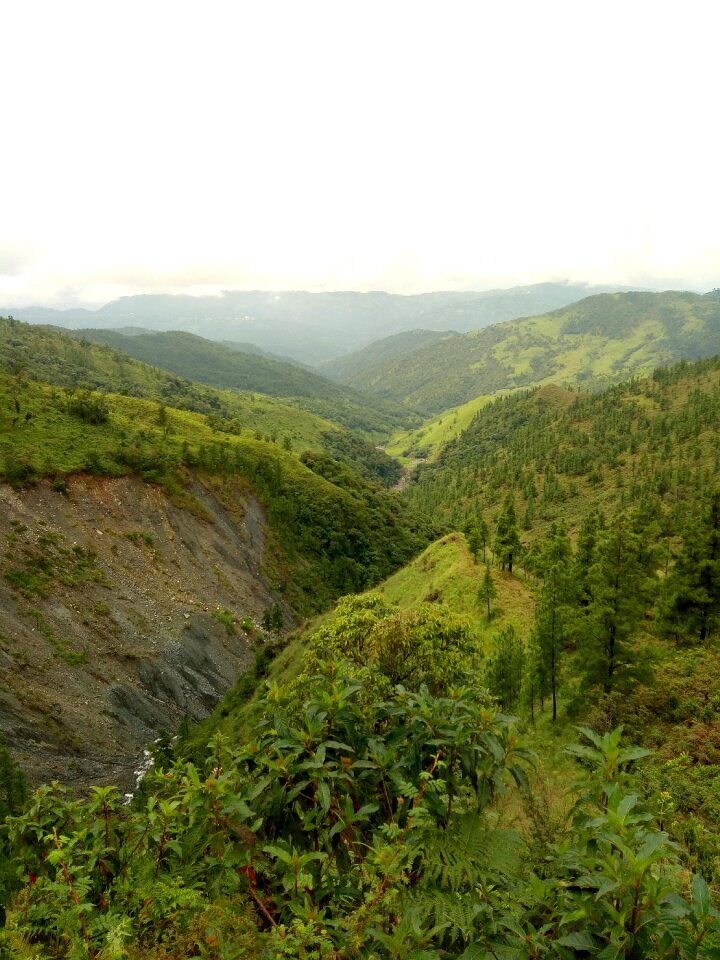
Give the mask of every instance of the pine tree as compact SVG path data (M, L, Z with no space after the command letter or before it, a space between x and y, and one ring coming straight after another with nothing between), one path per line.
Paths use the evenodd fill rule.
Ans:
M542 696L549 695L552 700L552 720L557 720L557 694L559 685L560 659L569 639L571 604L575 593L572 575L572 553L570 543L564 527L554 525L547 540L540 544L538 565L543 581L539 594L531 640L534 653L537 692Z
M0 737L0 824L6 815L17 815L28 797L28 786L23 771L14 759L2 739Z
M588 573L590 600L586 615L581 624L581 651L586 681L589 685L600 684L605 694L631 679L649 680L649 672L633 648L632 641L644 616L655 571L652 553L645 538L629 515L623 512L615 517L598 541L596 559Z
M462 529L467 541L468 548L473 555L475 564L477 564L479 551L482 549L483 555L483 563L486 563L486 549L489 538L489 532L487 524L483 517L479 514L474 517L470 516L466 518L463 524Z
M683 533L683 548L674 567L664 583L660 622L660 631L675 637L676 641L692 637L703 644L717 628L720 621L720 491L715 491L700 515L692 518L687 524Z
M489 690L499 700L502 711L512 709L519 699L522 685L525 656L524 646L510 623L494 640L495 652L488 662L486 670L486 680Z
M499 517L495 534L494 549L503 570L507 567L508 571L512 574L513 560L521 549L517 528L517 522L513 496L510 492L506 497Z
M497 596L497 589L494 583L490 569L486 564L484 575L479 587L477 596L479 604L487 607L487 616L489 622L492 618L491 603Z
M581 607L587 612L590 606L592 598L590 579L590 571L597 558L597 544L601 526L601 517L595 510L585 516L578 532L577 543L574 565L574 577L579 597L578 601Z
M489 542L489 531L487 523L481 515L478 515L477 526L477 530L483 554L483 563L487 563L486 558L486 549Z
M473 524L466 536L467 543L469 551L472 553L475 565L477 564L479 551L481 546L479 531L477 526Z

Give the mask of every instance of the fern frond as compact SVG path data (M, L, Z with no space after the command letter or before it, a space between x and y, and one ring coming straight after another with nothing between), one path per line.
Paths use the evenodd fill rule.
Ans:
M480 916L486 914L483 906L474 894L449 891L416 891L408 892L403 902L410 910L423 916L426 925L442 929L444 942L449 946L472 939L477 929Z
M474 812L455 817L447 829L426 828L415 840L419 859L419 872L424 886L447 888L457 890L474 886L481 881L486 883L500 878L515 876L520 866L520 851L523 839L517 831L509 829L490 829L484 816Z

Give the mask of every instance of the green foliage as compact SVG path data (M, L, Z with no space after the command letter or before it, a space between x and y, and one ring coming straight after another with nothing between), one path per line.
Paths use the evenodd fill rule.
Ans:
M218 388L277 397L349 429L362 431L373 436L380 436L413 419L395 406L331 382L308 368L252 353L246 353L230 344L224 344L185 332L142 332L127 336L117 330L82 330L82 336L96 343L106 344L138 360L196 382Z
M399 462L363 439L348 432L328 431L323 434L325 447L329 454L349 465L360 475L368 480L373 480L389 488L398 482L402 474L402 468Z
M277 633L282 630L284 623L284 618L280 606L276 603L266 609L263 614L262 623L265 630L272 633Z
M234 617L231 611L227 608L223 609L217 608L213 612L213 616L219 623L225 627L226 632L230 635L234 634L235 630L234 623Z
M482 550L483 558L483 562L486 563L486 549L489 543L489 532L487 524L483 517L473 516L467 518L463 526L463 531L466 537L468 548L472 554L475 563L477 564L480 550Z
M572 550L565 530L561 527L553 527L548 538L536 544L536 565L543 579L535 611L535 619L531 636L525 682L532 712L537 700L549 695L552 701L552 721L557 719L557 696L560 683L562 660L570 641L573 603L577 597L577 585L572 576Z
M492 617L491 603L497 596L497 590L491 572L490 567L486 564L484 574L478 590L478 602L481 606L486 608L488 622Z
M654 515L663 517L663 535L680 535L696 498L707 498L716 484L718 464L717 436L720 429L720 359L716 358L660 370L648 380L634 380L598 394L574 394L553 386L497 400L480 410L467 428L443 448L434 462L420 465L405 494L415 505L459 527L468 515L496 510L510 491L514 492L518 517L531 516L534 535L561 519L572 532L591 509L615 510L645 504Z
M303 592L299 601L304 609L319 610L339 595L365 589L387 576L406 561L432 538L435 529L392 493L364 480L347 467L323 455L307 456L304 463L274 447L254 442L248 442L235 448L233 460L226 452L227 473L236 471L249 480L265 504L272 527L293 571L293 587Z
M133 427L139 416L165 440L178 430L185 440L195 440L184 411L191 411L209 418L209 429L237 436L258 430L262 436L285 436L295 449L324 449L323 435L336 427L321 414L301 409L289 401L238 390L214 388L137 361L114 347L91 343L69 332L0 318L0 440L3 428L12 430L15 451L26 437L33 439L35 449L68 446L68 436L58 436L60 411L71 416L79 428L70 443L76 443L84 437L81 417L101 415L105 401L109 404L109 415L118 433ZM105 398L90 391L148 400L148 406L121 403L116 396ZM53 421L46 438L38 440L44 425L34 423L39 414L45 423ZM372 407L377 402L358 398L358 404ZM336 391L341 389L317 377L317 381ZM51 384L55 390L41 389L40 383ZM382 426L374 425L375 434L385 426L381 415ZM165 410L163 422L159 422L159 410ZM331 406L324 411L333 419ZM397 422L391 416L387 427ZM78 411L74 417L68 408Z
M8 929L55 956L99 955L111 932L121 930L125 951L134 959L141 943L157 954L182 940L214 908L219 908L217 948L227 952L207 956L236 956L239 948L230 918L251 904L259 927L267 927L264 955L311 956L314 948L350 953L363 945L387 955L384 945L394 929L398 890L419 873L431 885L450 889L468 867L468 858L482 848L490 872L497 869L497 854L480 817L494 796L506 789L507 776L525 782L507 723L493 714L483 696L464 689L436 698L425 687L414 693L398 687L387 700L369 700L342 662L320 665L300 704L271 690L267 702L268 718L249 745L232 751L217 737L203 773L187 762L149 774L151 791L145 804L126 811L113 788L95 788L87 802L74 801L59 785L40 789L24 814L10 821L12 851L25 876L34 875L10 911ZM450 830L443 874L427 857L441 830ZM510 835L496 838L511 849L518 844ZM421 921L417 936L433 940ZM466 813L454 814L455 803Z
M600 685L606 695L617 688L626 689L639 679L649 679L648 666L631 642L641 623L650 598L652 581L655 574L656 555L639 516L620 513L611 522L599 538L594 562L588 571L589 603L582 617L580 642L586 683Z
M0 735L0 927L5 919L4 905L8 900L12 892L16 891L19 887L8 845L7 832L4 822L7 817L19 814L27 800L29 792L27 780L20 766L15 760ZM2 945L0 940L0 956L2 956Z
M113 788L96 788L80 803L57 785L39 790L25 813L9 820L10 852L27 883L10 906L4 943L32 945L40 957L125 956L128 960L186 955L191 943L205 957L375 957L380 960L456 957L570 958L581 956L694 960L716 957L720 924L706 881L696 873L687 892L682 888L677 850L640 801L630 768L648 752L622 745L620 729L603 736L581 729L588 743L572 750L588 769L579 782L570 821L544 850L541 865L518 831L499 826L492 804L514 779L526 789L519 753L505 721L491 712L482 697L460 689L444 697L397 688L389 699L369 701L341 662L321 665L300 706L276 689L269 692L266 719L248 745L232 751L221 737L212 742L204 773L188 762L149 774L154 791L143 804L123 809Z
M446 692L467 678L478 652L477 642L468 621L430 604L421 604L417 610L401 611L378 594L371 593L358 597L344 597L338 602L333 619L311 636L306 656L305 675L311 674L316 664L329 659L344 658L350 662L353 672L371 691L387 691L399 684L414 688L424 685L436 695Z

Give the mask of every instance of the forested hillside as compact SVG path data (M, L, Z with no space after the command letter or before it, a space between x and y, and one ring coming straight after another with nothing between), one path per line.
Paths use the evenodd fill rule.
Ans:
M383 417L378 420L373 403L355 406L353 397L343 396L330 406L331 414L337 406L338 419L329 420L284 400L237 389L216 389L138 361L114 347L98 345L51 328L33 326L10 319L0 318L0 369L10 375L12 384L29 380L50 384L68 391L96 390L156 401L160 405L205 414L210 429L219 434L250 434L282 443L287 449L325 451L342 457L347 454L352 465L366 476L391 484L398 474L395 462L382 454L359 434L349 432L340 425L341 419L358 421L368 433L378 429ZM307 406L329 406L328 396L306 397ZM316 378L319 389L334 388L321 378ZM20 419L17 411L7 410L10 420ZM208 342L196 337L200 345ZM34 445L31 432L29 447Z
M361 350L339 358L323 362L319 367L321 372L332 379L342 383L355 383L358 389L364 389L367 383L372 381L376 367L385 365L392 360L403 360L409 354L422 347L429 347L447 338L451 338L458 335L455 331L439 331L418 329L389 336L373 342Z
M380 437L413 419L411 415L388 403L337 385L303 367L243 352L189 333L176 332L160 333L140 333L130 336L113 331L83 330L78 333L91 341L110 345L143 362L175 373L194 381L221 388L266 395L286 399L307 410L343 426Z
M503 323L460 336L449 337L403 354L378 359L372 367L363 364L356 375L349 357L344 362L349 373L341 381L430 415L464 403L479 396L547 383L585 385L593 389L623 380L635 374L649 374L655 367L682 359L691 360L714 354L720 341L720 297L717 293L701 294L666 292L662 293L622 293L597 295L551 313Z
M445 447L435 462L421 465L407 495L412 502L433 510L457 525L474 510L496 510L508 491L513 491L522 525L529 532L559 519L575 529L590 506L610 511L644 502L680 519L694 500L716 484L719 466L720 398L720 361L715 358L658 369L650 378L636 379L598 394L580 394L549 386L495 401L479 411L467 429Z

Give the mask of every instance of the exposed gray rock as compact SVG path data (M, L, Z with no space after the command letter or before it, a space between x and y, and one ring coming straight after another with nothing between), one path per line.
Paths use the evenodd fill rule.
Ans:
M197 720L207 715L253 656L242 631L229 631L213 614L215 610L230 610L237 624L246 615L259 622L265 609L277 601L290 619L283 597L272 589L265 574L265 518L260 504L251 498L239 504L235 520L200 482L192 479L189 492L197 499L198 510L179 509L161 490L131 478L96 478L80 476L68 480L69 495L54 491L47 482L20 493L0 484L0 731L34 783L55 779L72 783L113 782L129 788L141 749L162 730L173 731L185 714ZM10 570L37 571L39 557L49 561L53 573L35 589L23 589L4 575Z

